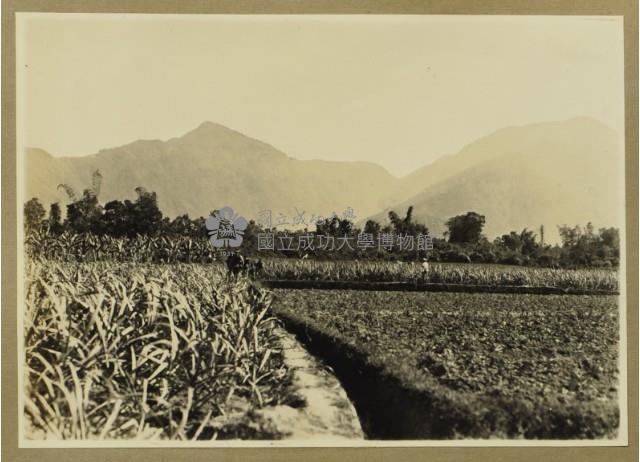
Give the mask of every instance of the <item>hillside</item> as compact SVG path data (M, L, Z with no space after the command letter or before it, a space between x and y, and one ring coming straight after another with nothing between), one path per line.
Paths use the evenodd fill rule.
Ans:
M434 235L440 235L445 229L444 223L448 217L469 211L475 211L486 216L485 234L491 238L510 230L537 229L544 224L547 242L558 240L557 224L585 224L590 221L597 226L621 226L621 208L624 200L621 195L622 167L619 163L621 157L616 132L604 125L589 118L577 118L562 122L544 123L500 130L466 147L457 154L445 158L412 174L402 181L423 181L424 190L375 216L376 220L384 223L389 209L403 214L409 205L413 205L415 219L426 223L432 230Z
M157 192L161 209L170 218L186 212L192 217L205 216L214 208L229 206L248 218L255 218L261 209L271 209L274 217L283 212L291 221L296 209L304 211L307 221L313 214L326 215L352 207L361 225L368 216L384 223L391 208L403 216L409 205L414 205L414 218L427 224L436 236L442 235L447 217L473 210L486 216L485 234L491 238L511 230L535 229L545 225L547 241L557 241L557 225L593 222L597 226L620 226L623 197L619 194L622 171L617 135L612 129L592 119L577 118L566 121L543 123L499 130L399 180L374 163L293 159L272 146L217 124L207 122L181 137L168 140L142 140L84 157L54 157L42 150L31 148L26 151L26 199L37 196L46 207L52 202L69 203L65 193L55 187L61 183L69 184L79 193L91 184L91 174L98 168L104 178L100 195L101 201L136 197L134 190L138 185Z
M92 172L99 169L103 177L100 200L104 202L113 199L136 198L134 189L139 186L157 192L161 209L170 217L187 212L192 217L205 216L213 209L229 205L248 218L255 217L260 209L271 209L274 216L281 212L293 218L295 208L306 211L305 217L309 218L313 213L327 215L334 211L340 214L348 207L352 207L358 216L367 216L403 198L396 191L400 181L378 165L361 162L332 162L316 160L303 161L291 158L269 145L217 124L207 122L183 136L166 141L143 140L83 157L54 157L39 149L28 149L26 165L26 198L38 197L45 206L53 202L68 203L64 191L55 189L59 183L68 183L79 194L90 185Z

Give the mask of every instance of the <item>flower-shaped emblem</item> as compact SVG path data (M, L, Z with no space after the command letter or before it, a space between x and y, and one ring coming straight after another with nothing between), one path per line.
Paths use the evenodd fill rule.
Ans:
M209 238L214 247L239 247L242 243L244 232L248 224L245 218L235 213L233 209L229 207L224 207L207 218L205 225L208 231Z

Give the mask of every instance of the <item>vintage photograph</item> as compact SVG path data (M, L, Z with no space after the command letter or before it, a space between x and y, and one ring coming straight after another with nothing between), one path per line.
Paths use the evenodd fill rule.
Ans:
M17 13L16 22L18 269L18 399L20 447L272 446L621 445L627 444L625 277L625 133L623 20L618 16L226 15Z

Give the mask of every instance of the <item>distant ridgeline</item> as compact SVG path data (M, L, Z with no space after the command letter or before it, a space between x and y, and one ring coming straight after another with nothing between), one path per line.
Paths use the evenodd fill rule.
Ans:
M545 228L544 242L554 244L563 242L556 225L593 223L595 227L621 226L623 214L620 198L623 175L623 151L616 132L595 119L575 118L565 121L540 123L500 129L469 144L456 153L445 155L403 177L395 177L380 165L370 162L298 160L266 143L215 123L206 122L182 136L166 140L140 140L85 156L68 157L52 155L42 149L28 148L25 153L25 200L36 197L46 206L55 202L67 204L69 190L81 192L89 185L97 184L104 207L113 199L136 201L135 188L141 185L157 193L159 207L166 216L209 216L212 198L217 207L229 206L247 218L256 217L265 208L291 216L295 209L326 216L350 207L356 212L355 225L363 229L368 218L387 226L391 210L402 217L411 205L413 221L427 225L433 237L441 237L448 229L445 223L450 218L472 210L488 219L482 232L491 239L513 230L530 229L539 234L540 226ZM97 171L104 175L104 184L92 174ZM136 233L140 226L128 224ZM121 203L113 203L110 208L121 207Z
M271 145L209 121L180 137L167 140L142 140L82 157L55 157L40 149L28 148L25 153L26 198L35 198L25 204L25 226L45 239L91 234L103 239L131 240L162 237L149 244L151 261L177 261L192 259L198 247L204 260L237 250L249 254L325 259L386 259L497 263L517 265L617 267L619 260L619 236L616 227L621 225L620 189L623 163L617 132L596 120L587 117L500 129L399 179L375 163L293 159ZM286 229L256 219L230 229L229 217L213 219L215 229L207 229L206 217L210 212L209 198L215 198L216 207L230 206L246 218L257 217L266 206L276 212L296 210L326 214L309 218L304 225ZM350 217L329 216L326 212L348 207L356 212ZM585 226L557 226L566 224L589 223ZM51 204L48 215L42 204ZM104 241L101 249L110 248Z
M559 226L562 244L551 245L544 243L544 228L540 227L539 234L527 229L502 235L491 241L484 236L485 217L473 211L447 219L444 238L433 238L427 227L413 219L413 207L409 206L403 218L393 211L388 212L389 223L383 225L372 219L367 220L361 229L348 219L335 216L316 222L314 230L292 230L263 227L250 219L242 231L239 246L215 246L209 239L206 218L191 219L186 213L171 220L160 211L156 194L140 187L136 188L137 200L111 201L103 205L98 201L100 173L96 171L94 184L79 197L68 187L70 199L64 220L58 203L51 204L48 213L36 197L23 204L27 254L46 258L83 261L106 260L163 262L211 262L237 251L245 255L328 260L421 260L466 263L496 263L512 265L555 267L618 267L620 255L619 231L615 228L595 229L590 223L583 227Z

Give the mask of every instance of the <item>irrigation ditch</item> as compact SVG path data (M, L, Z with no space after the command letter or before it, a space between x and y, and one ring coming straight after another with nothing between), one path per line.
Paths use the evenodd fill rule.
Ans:
M269 420L283 438L289 440L305 441L361 440L364 436L357 414L345 391L334 374L329 371L317 357L311 355L296 339L294 335L279 327L276 333L283 351L284 363L292 372L292 386L299 404L294 406L284 404L261 409L256 413L263 419Z
M396 378L387 374L381 368L368 364L364 355L351 346L301 321L282 314L278 314L286 330L295 335L298 341L313 355L331 367L354 406L366 439L386 440L391 439L441 439L454 437L451 430L454 418L459 428L461 416L451 413L435 412L433 399L427 392L409 389Z
M381 365L372 363L364 352L320 326L312 324L292 314L278 310L276 298L274 313L284 326L311 355L330 367L355 408L365 439L376 440L428 440L467 438L489 438L499 434L509 438L571 439L580 433L581 424L598 428L601 417L596 411L583 416L559 409L548 409L542 419L532 422L530 404L490 398L474 403L474 398L467 399L447 393L405 382ZM344 281L280 281L260 281L261 287L295 289L417 290L418 285L411 283L380 283ZM481 286L487 290L459 290L463 292L554 294L573 295L612 295L618 292L606 291L568 291L552 287L496 286ZM434 291L442 291L453 286L430 284ZM465 286L475 289L480 286Z

